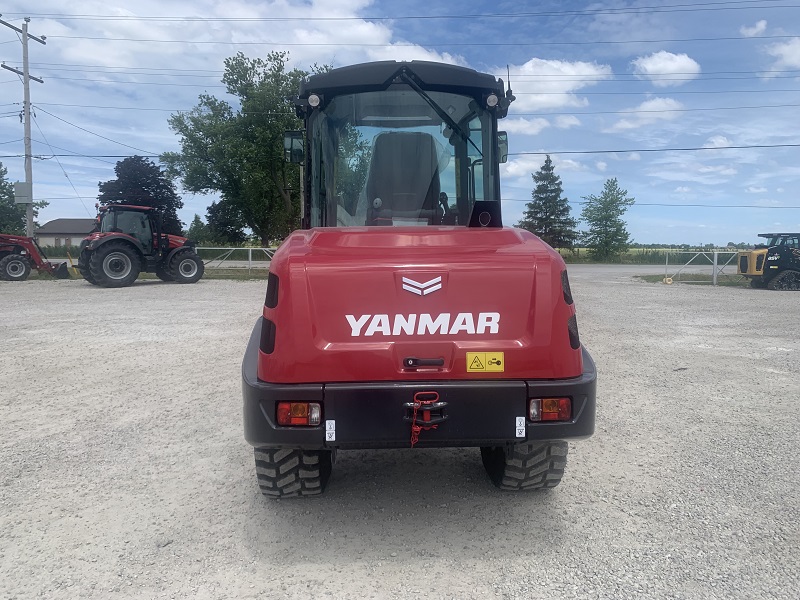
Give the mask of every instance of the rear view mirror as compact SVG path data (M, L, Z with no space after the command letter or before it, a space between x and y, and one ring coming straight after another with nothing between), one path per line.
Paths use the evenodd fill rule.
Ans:
M284 155L287 162L298 164L304 163L304 146L303 131L286 131L284 138Z
M506 163L508 159L508 136L507 132L499 131L497 135L498 145L498 159L499 163Z

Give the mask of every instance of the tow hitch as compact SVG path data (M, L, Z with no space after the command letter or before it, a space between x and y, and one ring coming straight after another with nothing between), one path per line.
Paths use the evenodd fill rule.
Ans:
M438 424L444 422L447 418L445 411L448 402L440 401L438 392L432 391L415 393L413 402L405 403L406 413L404 420L411 423L411 437L410 441L412 449L418 441L420 432L423 431L438 428Z

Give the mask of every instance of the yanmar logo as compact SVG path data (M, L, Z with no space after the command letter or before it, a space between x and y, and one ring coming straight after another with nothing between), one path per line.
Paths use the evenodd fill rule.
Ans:
M402 277L402 289L421 296L427 295L442 288L442 277L440 276L423 283L421 283L406 277Z
M358 318L354 315L345 315L348 323L351 328L351 337L368 337L378 335L384 336L417 335L456 335L461 334L472 335L497 334L499 330L500 314L495 312L475 313L458 313L451 320L451 313L442 313L435 316L429 314L387 315L389 314L362 315Z

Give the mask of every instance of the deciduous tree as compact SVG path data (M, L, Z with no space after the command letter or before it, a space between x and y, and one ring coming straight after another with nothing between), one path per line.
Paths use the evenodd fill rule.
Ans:
M153 162L140 156L132 156L117 162L115 167L116 179L98 183L99 190L98 201L103 205L121 203L156 207L162 210L164 231L169 234L182 235L182 224L177 214L177 210L183 207L183 203L176 191L173 183L169 176Z
M189 112L172 115L169 120L170 128L180 136L181 151L164 155L162 159L172 173L180 176L185 189L198 193L218 192L222 199L214 205L217 211L234 218L226 220L228 225L237 225L243 237L242 227L248 227L260 238L262 245L267 246L272 240L281 239L300 224L299 168L285 161L283 153L283 138L285 130L300 129L301 123L295 115L294 105L288 98L297 94L300 80L308 74L300 69L287 70L288 52L271 52L264 58L249 59L241 53L225 60L224 82L228 93L238 98L238 107L207 94L200 95L198 105ZM208 222L213 231L212 207L209 207Z
M13 184L6 179L7 174L7 170L0 162L0 233L19 235L25 235L26 231L26 205L22 204L15 204ZM48 205L47 201L33 202L33 209L34 219L37 217L39 209ZM34 220L35 227L37 225Z

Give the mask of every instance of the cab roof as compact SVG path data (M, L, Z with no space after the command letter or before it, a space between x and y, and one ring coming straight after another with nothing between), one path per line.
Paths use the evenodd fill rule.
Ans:
M472 69L455 65L428 61L378 61L352 65L331 70L327 72L310 76L300 84L299 98L306 100L311 93L335 95L347 93L357 93L385 90L402 71L413 74L424 90L458 93L476 97L493 92L502 97L505 93L503 80Z
M143 211L143 212L155 210L155 207L147 206L132 205L115 203L99 207L98 211L103 212L107 210L122 210Z
M779 237L789 237L800 236L800 233L795 232L791 233L758 233L758 237L766 238Z

